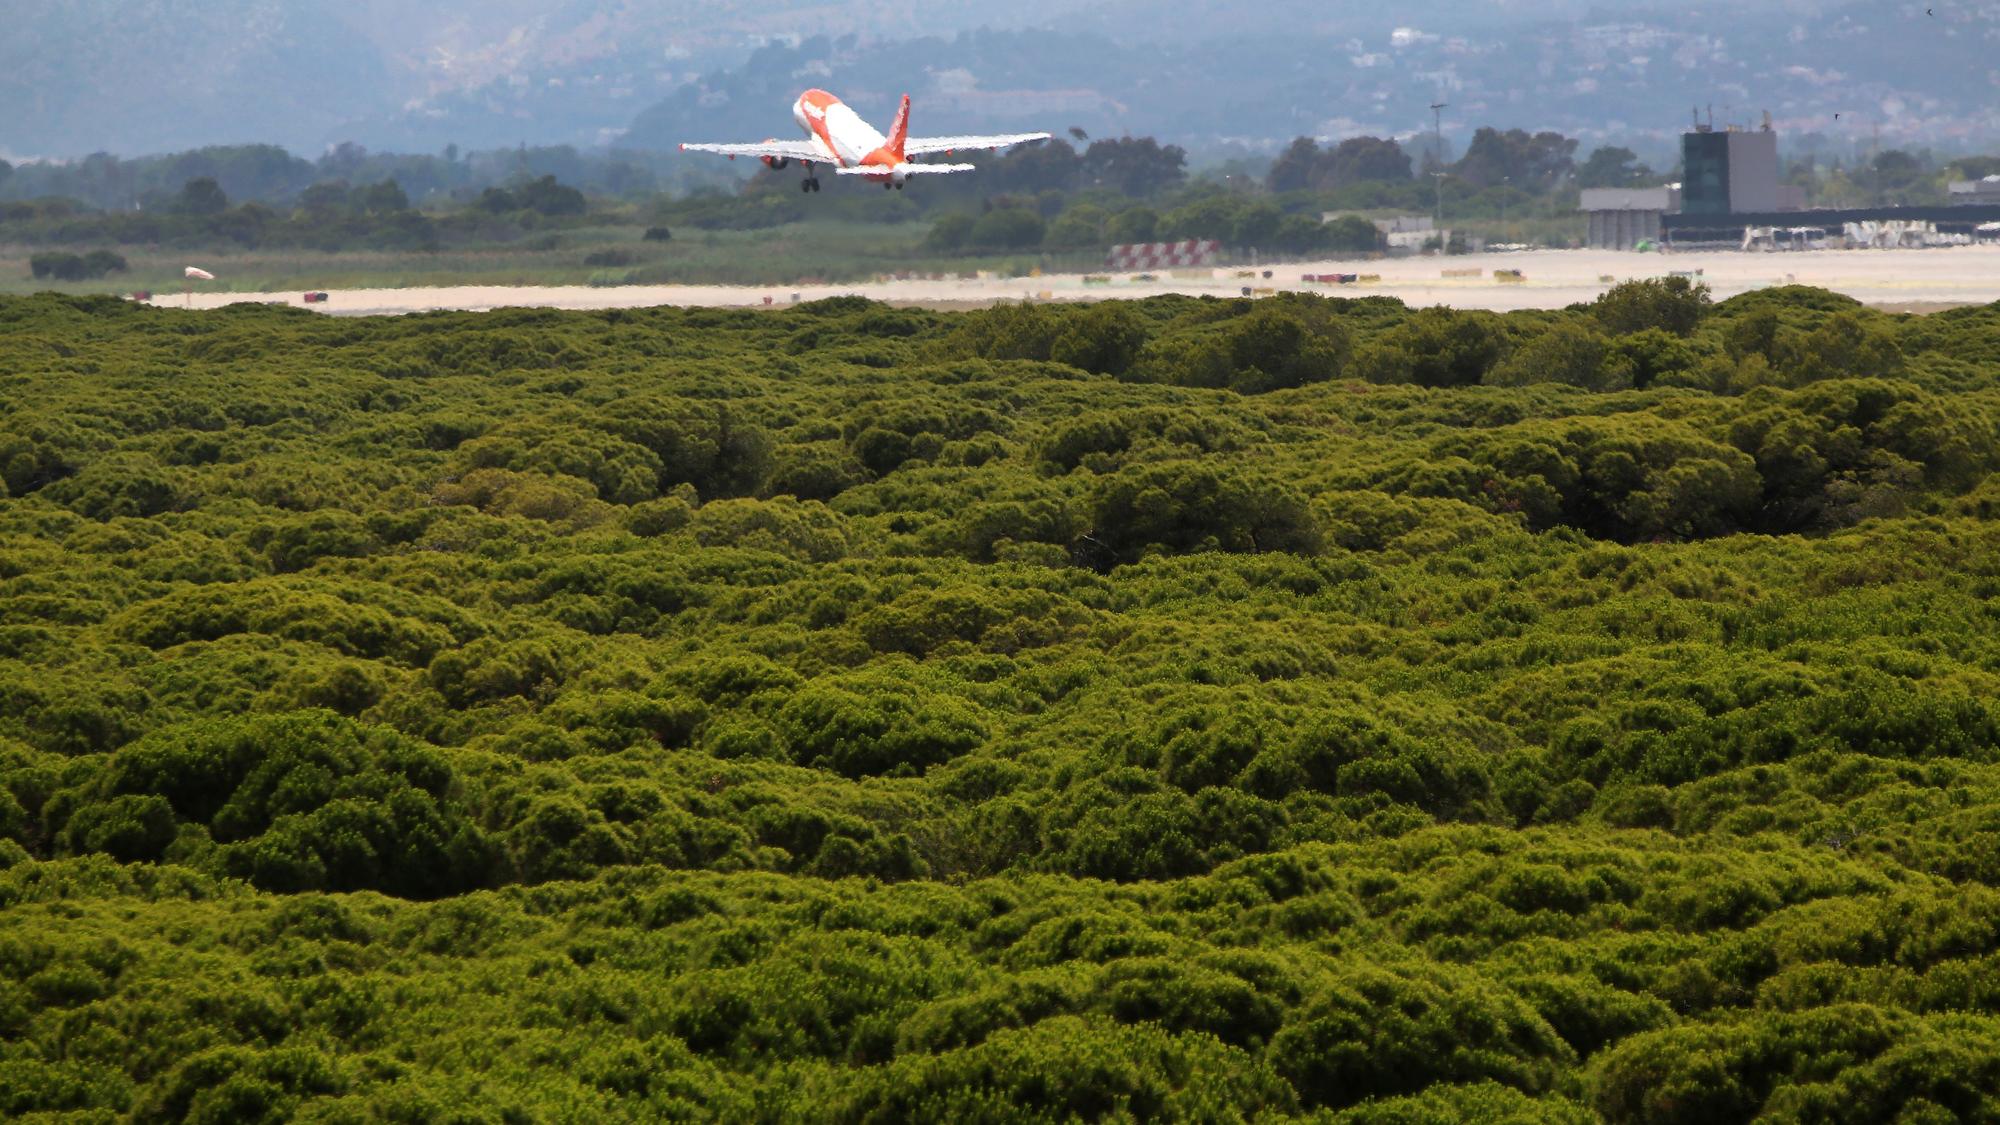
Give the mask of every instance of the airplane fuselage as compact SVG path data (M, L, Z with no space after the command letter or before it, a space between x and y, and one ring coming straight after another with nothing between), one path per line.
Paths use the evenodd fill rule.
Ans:
M711 153L733 159L743 156L755 157L775 171L797 161L805 167L800 189L809 193L820 189L815 167L830 164L840 176L860 178L891 188L901 188L910 177L972 172L978 167L973 163L922 161L918 157L984 148L997 152L1003 147L1048 139L1048 133L1022 133L995 135L952 135L912 138L909 134L911 98L904 95L891 128L886 137L837 98L824 90L808 89L792 103L793 118L806 137L803 142L772 139L753 143L682 143L680 151Z
M812 145L822 153L826 161L838 167L881 166L883 174L864 177L872 181L887 181L894 178L893 169L903 162L901 155L894 151L888 139L835 96L823 90L809 89L794 102L793 117Z

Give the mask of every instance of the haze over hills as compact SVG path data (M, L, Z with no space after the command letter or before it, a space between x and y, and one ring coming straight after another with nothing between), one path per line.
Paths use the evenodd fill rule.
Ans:
M1159 134L1191 147L1227 140L1271 150L1294 136L1408 135L1431 129L1430 102L1449 101L1448 129L1480 124L1541 129L1668 153L1694 105L1712 106L1718 121L1752 122L1766 109L1789 137L1823 133L1816 146L1838 152L1885 140L1956 147L2000 134L1992 93L2000 81L1991 57L2000 35L2000 3L1984 15L1957 8L1940 21L1891 3L1773 5L1723 18L1718 9L1662 16L1574 3L1483 5L1409 4L1377 16L1285 3L1234 14L1220 3L1198 3L1164 27L1148 24L1135 0L1068 19L1055 37L1029 32L859 46L824 42L768 49L742 68L677 91L636 119L625 143L652 148L722 129L739 133L784 122L772 109L803 79L823 81L853 101L885 108L906 88L969 129L1079 126L1092 133Z
M945 34L980 26L1020 26L1091 6L1074 0L1022 0L998 11L972 0L725 0L708 4L639 3L634 0L354 0L331 5L278 0L15 0L0 30L0 155L72 156L102 149L130 155L217 143L270 140L308 153L347 139L375 147L433 148L516 143L596 143L623 129L637 110L709 70L733 67L771 38L845 33L877 26L894 35L912 29Z
M1285 0L1252 8L1211 0L1169 6L1154 0L1029 0L1000 7L963 0L773 0L690 5L613 0L290 3L279 0L18 0L0 36L0 156L71 156L104 149L128 155L220 143L272 141L310 155L340 141L406 151L555 143L660 147L702 136L763 136L788 127L783 104L804 84L825 84L874 113L907 89L937 128L1081 127L1093 132L1155 133L1196 149L1231 140L1269 149L1298 134L1410 133L1429 125L1428 103L1443 95L1454 123L1544 128L1664 150L1695 103L1747 122L1768 108L1790 136L1822 132L1831 151L1886 140L1957 147L2000 135L1999 0L1941 6L1933 18L1917 2L1800 2L1649 10L1571 0L1492 3L1432 0L1370 10Z

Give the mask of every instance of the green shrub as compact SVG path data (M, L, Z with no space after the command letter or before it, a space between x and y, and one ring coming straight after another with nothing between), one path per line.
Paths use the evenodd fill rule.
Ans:
M1220 550L1236 552L1283 551L1308 554L1320 549L1320 531L1301 497L1281 485L1221 472L1199 462L1128 468L1101 480L1091 500L1092 536L1122 560L1135 559L1152 547L1175 551Z
M76 791L63 833L69 852L105 851L126 859L157 858L173 837L173 822L197 826L216 842L224 868L272 890L287 891L372 888L421 898L459 892L487 879L487 858L481 834L454 799L453 772L443 757L388 732L365 729L326 713L303 712L292 715L206 722L158 734L121 750L101 773Z
M1510 993L1438 971L1413 973L1356 966L1291 1015L1271 1042L1270 1058L1308 1106L1344 1107L1375 1097L1414 1093L1434 1083L1492 1080L1532 1094L1550 1090L1558 1070L1575 1058L1569 1048L1529 1005Z
M1680 337L1690 336L1703 323L1712 305L1707 285L1681 276L1624 281L1614 286L1592 302L1591 311L1608 332L1623 335L1655 329Z

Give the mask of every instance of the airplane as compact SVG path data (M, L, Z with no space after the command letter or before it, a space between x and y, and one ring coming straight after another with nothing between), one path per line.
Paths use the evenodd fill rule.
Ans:
M909 138L907 134L911 98L904 94L900 109L886 138L835 96L821 89L808 89L793 103L793 118L806 134L804 141L788 142L769 139L760 143L730 144L682 143L680 151L715 153L734 159L739 155L759 157L767 167L778 170L797 160L806 173L801 192L820 191L815 164L831 164L838 175L859 176L890 189L902 189L910 175L975 171L976 165L964 163L914 163L908 158L939 153L950 155L960 149L992 149L1050 138L1048 133Z

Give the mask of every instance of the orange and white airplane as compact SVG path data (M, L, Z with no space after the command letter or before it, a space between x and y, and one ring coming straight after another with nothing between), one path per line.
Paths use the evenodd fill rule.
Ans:
M900 190L910 175L965 172L975 170L975 164L912 163L910 157L940 153L948 155L960 149L992 149L1050 138L1048 133L908 138L907 133L911 98L905 94L889 135L885 137L835 96L818 88L805 91L793 105L793 118L806 134L804 142L783 142L772 139L759 143L729 144L680 144L681 151L715 153L729 157L756 156L775 171L797 160L806 174L800 189L809 193L820 188L814 165L830 164L839 175L857 176Z

